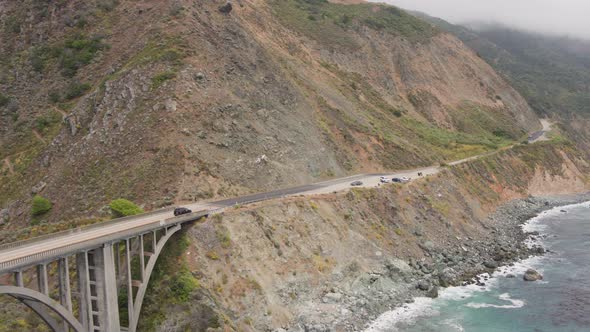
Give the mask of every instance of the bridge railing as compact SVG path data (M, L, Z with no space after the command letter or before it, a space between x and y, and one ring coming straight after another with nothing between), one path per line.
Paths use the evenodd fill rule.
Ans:
M149 224L137 226L121 232L112 234L88 241L72 244L62 246L58 248L47 250L12 260L0 263L0 274L16 270L20 268L47 261L51 261L56 258L70 255L83 250L87 250L95 248L105 243L108 243L123 239L130 238L156 230L188 222L197 220L209 214L219 212L219 209L213 210L198 211L190 214L177 217L156 221Z
M83 226L52 233L42 235L30 238L3 244L0 244L0 252L4 250L18 247L37 242L62 236L74 234L115 224L131 220L139 219L166 212L173 211L174 207L151 211L138 215L118 218Z

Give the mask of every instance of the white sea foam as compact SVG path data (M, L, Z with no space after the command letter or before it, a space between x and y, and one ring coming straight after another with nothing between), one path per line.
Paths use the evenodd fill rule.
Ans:
M487 292L496 287L499 281L498 277L504 277L509 274L513 275L517 278L522 278L522 276L527 269L534 268L541 273L543 273L542 262L547 257L543 256L534 256L515 263L511 266L503 266L497 269L491 276L486 273L479 276L481 279L486 276L490 277L485 282L485 286L478 286L474 284L464 286L444 288L439 291L439 296L435 301L458 301L471 297L478 292ZM435 316L441 313L434 307L435 300L423 297L417 297L415 302L393 310L384 313L375 320L364 332L389 332L400 331L395 326L396 324L413 322L420 317ZM543 212L528 221L522 225L523 232L531 232L535 231L542 233L547 229L547 225L541 223L544 218L556 216L560 215L562 209L568 211L575 208L584 207L590 207L588 202L557 207ZM481 303L468 303L466 306L473 308L483 308L487 307L502 308L520 308L526 305L524 301L516 299L511 299L509 293L499 295L500 300L510 302L510 304L500 305ZM464 329L456 320L448 320L443 322L448 326L459 331L464 331ZM528 245L539 244L539 241L530 241Z
M548 210L542 212L538 215L530 219L523 224L522 228L524 232L531 232L536 231L541 232L547 229L547 225L541 224L541 223L545 218L550 217L554 217L562 214L562 210L568 211L576 208L585 207L589 207L590 202L584 202L563 206L558 206Z
M523 307L526 303L524 301L515 299L511 299L509 294L508 293L504 293L504 294L499 295L499 299L503 301L510 302L510 304L502 305L491 304L485 303L475 303L471 302L465 305L468 307L475 308L490 308L488 307L497 308L507 308L505 309L519 308Z
M454 319L447 319L442 322L442 323L454 330L458 332L464 332L465 330L463 326L458 322Z
M489 291L494 288L497 284L497 279L494 278L487 273L479 274L479 279L483 279L488 278L485 282L485 286L480 286L473 284L463 286L453 287L444 288L439 291L439 299L443 300L452 301L457 301L473 296L474 293L485 292Z
M366 332L399 331L395 328L394 324L414 321L417 317L428 316L434 316L438 314L438 312L432 308L433 299L424 297L416 297L414 302L384 313L375 320L365 331Z

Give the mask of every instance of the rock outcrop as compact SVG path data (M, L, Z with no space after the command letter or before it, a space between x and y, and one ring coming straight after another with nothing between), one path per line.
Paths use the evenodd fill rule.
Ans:
M528 269L523 276L523 279L526 281L535 281L542 280L543 278L543 277L540 273L533 269Z

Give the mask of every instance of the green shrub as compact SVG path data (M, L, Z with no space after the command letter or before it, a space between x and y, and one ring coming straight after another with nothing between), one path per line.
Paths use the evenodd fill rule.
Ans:
M106 12L110 12L111 11L118 5L118 1L116 0L99 0L97 4L97 7L102 10Z
M75 81L69 84L66 88L66 90L64 94L64 99L69 100L71 100L81 96L89 90L91 86L87 83L82 83Z
M47 199L41 196L37 195L33 198L32 204L31 213L34 216L39 216L44 214L48 212L52 207L52 203Z
M61 101L61 96L59 92L54 90L53 90L49 92L48 97L50 102L55 104Z
M41 116L37 117L34 122L34 125L37 130L41 132L46 132L48 129L55 128L55 125L60 123L61 121L61 117L58 113L54 112Z
M39 46L34 48L33 48L30 54L29 59L31 65L36 72L42 73L45 68L46 63L50 58L53 54L52 50L45 46Z
M62 70L63 75L67 77L72 77L76 75L78 69L90 63L95 57L97 52L107 47L107 45L102 42L102 37L96 36L89 38L81 34L77 34L66 41L61 49L54 49L55 55L60 59L59 63Z
M176 300L180 302L184 302L188 301L192 292L196 289L200 287L199 282L192 275L188 269L183 268L179 273L175 275L171 282L170 288L173 295Z
M360 4L337 4L324 0L273 0L268 2L280 21L288 27L316 40L326 46L353 48L359 47L358 43L347 30L367 27L404 37L413 42L425 42L440 31L431 25L393 6L366 3Z
M114 217L122 217L136 215L144 212L142 209L132 202L128 200L124 199L117 199L112 201L109 205Z
M161 73L160 73L153 77L152 80L152 89L156 89L163 84L163 83L176 77L176 73L169 71Z
M16 34L21 32L21 27L19 18L14 16L9 16L5 21L5 31L10 33L14 33Z
M4 107L5 106L9 103L10 99L10 98L1 93L0 94L0 107Z

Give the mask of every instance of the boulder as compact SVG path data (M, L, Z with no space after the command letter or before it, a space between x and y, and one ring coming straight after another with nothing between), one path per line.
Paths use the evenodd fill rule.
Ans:
M167 99L164 104L165 107L168 112L175 112L177 108L177 102L171 99Z
M542 280L543 278L543 276L538 272L532 269L528 269L525 273L523 277L524 280L527 281L533 281Z
M499 266L498 265L495 261L487 260L489 261L485 261L484 264L485 267L491 269L495 269Z
M385 264L388 274L388 276L394 279L399 276L403 277L403 276L411 274L412 270L411 266L409 264L402 260L398 259L389 259Z
M421 243L420 242L419 247L426 252L429 252L434 250L434 244L430 241L425 241Z
M221 13L228 14L232 11L233 7L231 2L229 1L225 4L219 7L219 10Z
M426 296L430 298L437 298L438 296L438 287L434 286L426 293Z
M431 285L429 284L431 283L426 280L420 280L417 284L417 286L416 287L421 290L425 291L429 290Z
M439 276L439 281L441 286L444 287L448 287L454 285L458 277L458 276L455 270L451 268L446 268L441 271L441 272Z
M340 293L334 292L330 292L332 293L328 293L323 297L322 302L327 303L336 303L341 301L343 295Z
M41 181L36 185L32 187L31 192L33 194L37 194L41 192L46 186L47 184L45 182Z

